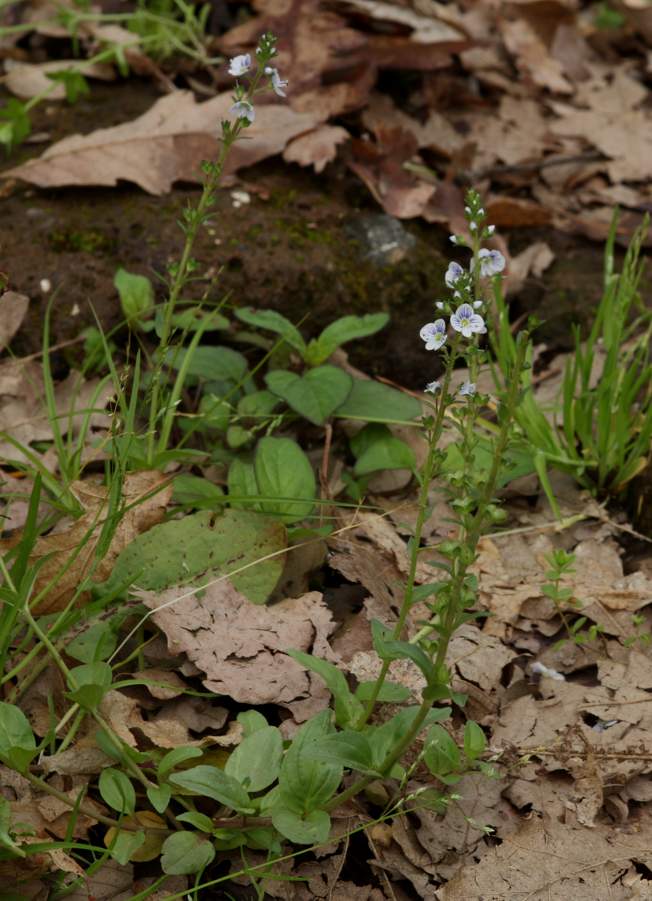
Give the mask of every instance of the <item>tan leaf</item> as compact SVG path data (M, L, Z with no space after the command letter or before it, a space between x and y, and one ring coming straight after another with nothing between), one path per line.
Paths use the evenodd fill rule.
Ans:
M0 352L2 352L9 344L21 325L29 305L29 297L12 291L7 291L0 296Z
M248 704L278 703L291 709L296 719L302 721L327 705L329 696L322 683L283 652L291 648L311 652L318 656L334 657L326 638L335 630L335 624L319 592L311 592L299 598L289 598L269 607L253 605L225 579L208 585L201 593L189 593L187 589L175 588L160 592L139 591L138 596L153 612L152 619L166 636L171 651L182 652L204 673L203 683L209 690Z
M5 177L19 178L42 187L70 185L94 185L115 186L119 180L133 181L149 193L161 195L168 191L176 180L199 181L201 177L200 165L202 160L215 158L218 148L219 121L228 117L233 101L230 93L223 93L203 103L197 103L191 91L179 91L159 99L145 114L130 122L82 135L72 135L54 144L40 157L4 173ZM319 117L306 113L296 113L286 104L256 105L256 124L247 129L246 139L236 144L230 156L225 171L231 172L282 151L288 141L316 124Z
M37 606L39 614L55 612L65 607L85 577L92 572L96 580L101 581L107 578L118 555L136 536L162 520L172 492L171 483L160 472L140 472L127 475L124 485L124 499L128 507L115 532L108 551L100 562L94 567L94 553L100 534L107 505L108 493L106 487L88 482L73 482L70 488L86 511L67 528L38 539L30 558L31 566L41 561L34 587L34 596L54 582ZM1 542L0 548L9 547L9 542Z
M327 163L333 161L337 154L337 146L350 138L350 134L340 126L323 125L311 131L294 138L286 147L283 153L283 157L286 162L295 162L303 166L313 165L316 173L322 172Z
M51 80L47 75L73 69L88 78L92 78L104 81L111 81L115 79L114 67L107 63L94 63L77 60L55 60L37 64L18 63L9 59L4 62L7 73L4 82L11 92L22 99L29 99L47 91L47 100L61 100L66 98L65 84Z
M628 862L633 860L648 867L652 862L652 835L648 818L637 832L616 830L613 825L603 825L590 828L563 823L550 817L534 818L526 820L515 834L505 837L501 845L491 849L480 862L468 865L437 893L440 901L468 901L472 898L486 898L527 897L531 901L596 901L612 894L611 887L617 885Z

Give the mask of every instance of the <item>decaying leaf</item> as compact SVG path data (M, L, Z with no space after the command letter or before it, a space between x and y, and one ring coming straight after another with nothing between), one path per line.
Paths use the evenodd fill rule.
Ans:
M286 147L283 153L283 157L286 162L295 162L303 166L312 165L317 173L322 172L327 164L335 159L338 145L349 139L349 134L346 130L339 126L322 125L317 128L293 139Z
M42 187L70 185L92 185L115 186L119 180L132 181L149 193L161 195L169 191L175 181L199 181L201 177L200 162L216 157L220 121L228 117L233 101L230 93L223 93L203 103L197 103L191 91L178 91L160 99L145 113L134 121L82 135L73 135L54 144L40 157L3 173L5 177L19 178ZM289 140L314 126L319 119L313 114L295 112L285 104L257 105L256 123L247 132L247 140L235 144L225 170L233 172L283 150Z
M546 816L527 819L516 833L505 838L502 844L494 848L479 862L467 866L436 894L439 901L467 901L472 898L526 897L531 901L595 901L599 898L615 897L612 891L638 863L648 868L652 862L652 829L647 816L638 831L624 830L608 826L597 826L590 829L579 825L565 824ZM626 894L619 892L620 897L625 898Z
M29 305L29 297L12 291L6 291L0 297L0 352L2 352L9 344L21 325Z
M73 68L85 77L106 81L115 80L115 71L112 65L105 63L94 63L75 60L54 60L39 64L23 63L17 63L9 59L4 62L7 73L4 83L11 92L22 99L28 99L47 92L47 100L61 100L66 98L66 92L64 84L54 82L48 75L65 71Z
M180 589L170 589L158 593L142 591L137 595L153 612L152 619L166 636L170 650L175 653L184 652L202 672L204 685L211 691L248 704L277 703L290 709L297 721L302 721L327 705L329 695L320 681L283 652L291 648L311 652L318 656L334 658L327 639L336 627L320 593L311 592L299 598L290 598L268 607L254 606L224 578L207 586L201 593Z
M94 556L107 508L108 493L104 486L83 481L74 483L70 486L85 512L67 528L39 538L30 557L30 564L40 563L33 591L35 597L54 580L47 593L36 606L40 614L55 612L65 607L84 579L91 573L101 581L108 577L118 556L124 548L131 544L136 536L161 520L172 493L172 483L159 472L140 472L127 475L124 482L123 497L128 508L120 521L107 552L100 561L94 562ZM9 543L3 542L0 547L7 547Z

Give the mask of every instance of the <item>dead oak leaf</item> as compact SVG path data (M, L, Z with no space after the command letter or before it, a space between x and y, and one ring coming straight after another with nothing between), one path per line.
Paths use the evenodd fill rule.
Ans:
M313 166L315 171L319 173L323 171L327 163L335 160L338 145L349 139L350 135L345 129L339 126L322 125L313 130L298 136L288 143L283 153L283 159L287 162L295 162L302 166Z
M55 187L67 185L92 185L115 186L119 180L132 181L151 194L160 195L168 192L175 181L200 181L202 160L214 158L218 149L219 121L228 118L233 99L228 91L202 103L197 103L191 91L177 91L160 99L144 114L132 121L84 135L72 135L56 143L41 156L4 173L4 177L19 178L42 187ZM247 138L234 146L224 172L232 172L280 152L291 138L313 127L320 120L314 114L294 112L288 105L259 103L257 107L256 123L247 130Z
M112 65L105 63L94 63L75 60L58 59L36 64L17 62L8 59L4 62L7 73L4 82L7 87L13 94L22 99L30 99L47 91L48 101L55 100L62 100L66 98L66 88L62 82L56 83L48 76L67 71L75 70L85 77L105 81L111 81L115 79L115 71Z
M611 888L616 886L632 860L649 867L652 863L652 836L649 824L638 832L600 825L590 828L563 823L548 817L527 819L516 833L505 837L501 845L490 850L480 862L467 866L436 894L439 901L467 901L472 898L489 898L526 897L531 901L595 901L599 898L614 897Z
M269 607L253 605L224 578L208 586L201 592L189 593L187 589L173 588L159 593L143 591L137 595L152 612L152 619L166 636L170 652L183 652L204 674L203 683L209 690L242 703L255 704L276 703L288 707L299 722L328 705L329 695L322 684L284 652L291 648L312 652L317 656L334 658L326 638L335 630L335 624L321 594L313 591L299 598L289 598Z
M643 105L650 93L624 69L616 69L610 84L604 76L599 76L584 85L577 98L586 108L581 109L565 104L554 104L553 109L562 118L551 125L551 132L561 136L575 136L585 139L610 159L606 167L612 182L629 181L646 181L652 177L652 155L649 150L652 143L652 114Z
M0 352L4 350L9 344L21 325L29 305L29 297L12 291L6 291L0 297Z

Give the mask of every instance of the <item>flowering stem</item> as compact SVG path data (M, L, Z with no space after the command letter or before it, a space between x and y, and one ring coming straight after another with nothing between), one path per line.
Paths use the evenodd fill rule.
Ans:
M447 398L455 360L457 341L452 345L446 360L446 365L439 402L434 422L428 436L429 444L428 454L420 475L421 482L418 500L418 512L414 531L410 544L410 559L407 580L400 611L391 637L395 640L400 640L409 611L412 605L418 560L423 529L429 511L428 498L430 486L436 472L437 450L443 427L444 416L447 406ZM385 659L366 705L360 727L364 726L372 715L390 666L390 661Z

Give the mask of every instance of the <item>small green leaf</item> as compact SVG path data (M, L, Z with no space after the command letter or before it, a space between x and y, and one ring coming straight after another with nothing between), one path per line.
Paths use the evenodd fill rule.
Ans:
M413 471L416 467L416 460L414 452L405 442L394 436L385 425L374 423L366 426L350 440L351 449L356 457L354 472L358 477L381 470L406 469Z
M244 381L248 368L247 360L242 354L227 347L221 346L210 346L200 345L194 349L186 371L188 375L198 377L208 381L212 381L238 384ZM174 369L180 369L184 363L189 350L185 348L176 348L169 351L166 360Z
M442 726L435 724L431 728L426 739L424 750L424 759L431 773L438 778L443 779L451 774L456 774L460 768L461 758L459 749L450 735Z
M172 792L169 785L163 785L159 786L147 787L147 795L148 799L156 811L161 814L164 813L168 806L170 801Z
M46 76L53 81L62 83L64 87L66 95L66 100L71 104L76 103L80 96L86 96L91 92L87 81L83 74L77 70L73 69L65 69L57 72L47 72Z
M324 810L312 810L303 817L289 809L280 806L272 811L272 823L279 833L295 844L302 844L307 845L324 843L328 840L331 824L330 815Z
M379 621L375 620L371 624L373 646L380 658L384 661L390 661L398 659L410 659L418 666L429 684L435 681L435 669L430 659L422 649L416 645L405 641L398 641L387 637L387 630Z
M68 681L70 690L67 695L83 708L89 710L95 709L109 690L112 683L113 674L111 666L104 662L95 662L75 667L69 671Z
M239 782L216 767L207 765L199 765L190 769L174 773L169 776L170 782L195 794L211 798L241 813L252 813L252 805L248 793Z
M249 307L235 309L235 314L241 321L253 326L274 332L282 336L286 342L303 356L306 345L301 335L294 325L279 313L272 310L259 310Z
M353 381L350 375L337 367L328 365L312 369L301 376L295 373L283 370L273 370L266 375L265 380L269 389L284 400L296 412L315 425L323 425L327 420L346 399L351 390Z
M473 721L469 720L465 725L464 734L464 750L468 759L472 761L480 757L484 752L486 748L486 737L483 731L479 725Z
M338 348L349 341L369 336L377 332L385 326L390 319L387 313L377 313L360 316L351 315L340 318L325 328L317 339L310 342L305 355L306 362L313 366L323 363Z
M243 728L243 738L246 738L255 733L268 728L269 724L263 715L255 709L240 712L237 717L237 722L241 724Z
M311 755L310 750L318 745L323 738L333 733L330 710L324 710L307 721L297 732L284 756L279 777L279 786L284 805L302 813L323 805L331 798L341 782L343 769L342 765L315 760Z
M24 772L36 754L36 741L30 724L23 712L17 706L4 702L0 702L0 757L6 764L20 772Z
M354 379L352 389L346 400L335 412L336 417L379 422L408 422L422 415L422 406L416 398L376 381L369 379Z
M131 831L114 829L113 839L109 850L110 856L122 866L126 866L129 862L134 854L145 842L146 836L144 830L139 830L135 832Z
M363 711L362 703L357 700L350 690L343 674L335 665L330 662L298 650L290 649L285 652L298 662L321 677L326 684L334 699L337 722L342 726L354 723Z
M361 733L350 730L345 730L326 736L305 752L315 759L338 765L366 773L376 773L374 757L371 745L367 736Z
M316 481L310 461L296 442L287 438L264 437L258 442L254 460L254 470L259 493L267 499L259 503L263 512L274 515L288 523L299 521L309 515L313 511L316 492Z
M112 624L106 621L101 621L93 623L69 642L66 647L66 653L73 658L83 663L92 663L106 660L114 651L117 643L115 630Z
M166 753L159 762L157 771L160 778L164 778L175 767L189 759L201 757L203 753L201 749L196 747L177 747Z
M222 488L205 478L189 474L182 474L175 477L173 484L173 491L172 502L193 509L215 509L225 502L225 497Z
M281 734L277 728L272 726L265 726L246 737L230 755L225 766L225 773L236 780L250 792L258 792L272 784L278 778L283 750L283 744Z
M214 829L214 824L210 817L197 811L187 811L177 815L176 818L179 822L188 823L203 832L211 834Z
M200 872L213 861L216 852L212 843L196 833L185 831L175 833L167 838L162 847L161 866L164 873L168 875L188 875Z
M199 404L198 414L200 418L199 423L202 428L209 429L215 431L222 432L228 429L233 414L233 410L230 404L214 394L210 393L206 393L202 397Z
M100 794L105 802L113 809L123 814L133 814L135 810L136 797L134 787L126 774L115 768L102 769L98 782Z
M404 686L391 682L385 681L382 686L376 700L381 703L401 703L410 698L411 694L410 690ZM355 695L360 701L365 702L369 700L372 696L375 688L375 682L362 682L356 687Z
M154 293L151 282L147 277L126 271L119 267L114 277L114 284L119 294L122 311L129 325L139 324L149 316L154 309L155 303Z

